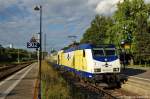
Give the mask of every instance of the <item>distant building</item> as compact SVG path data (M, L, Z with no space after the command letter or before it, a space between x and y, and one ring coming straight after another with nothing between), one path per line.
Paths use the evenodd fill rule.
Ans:
M13 48L13 44L9 44L9 48Z

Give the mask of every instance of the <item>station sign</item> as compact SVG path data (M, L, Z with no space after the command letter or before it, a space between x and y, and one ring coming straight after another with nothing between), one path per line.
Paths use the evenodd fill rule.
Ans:
M34 39L36 38L34 37L33 36L29 42L27 42L27 48L39 48L40 47L40 43L36 41L38 40Z
M27 42L27 48L39 48L40 47L40 43L36 42Z

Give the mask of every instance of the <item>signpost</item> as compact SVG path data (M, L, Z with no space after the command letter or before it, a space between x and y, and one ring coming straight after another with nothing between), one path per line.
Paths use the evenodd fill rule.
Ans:
M33 36L29 42L27 42L27 48L39 48L40 47L40 43L38 42L37 41L34 36Z
M40 43L38 42L27 42L27 48L39 48L40 47Z
M29 40L31 41L27 42L27 48L35 48L37 51L38 60L39 70L39 75L41 75L40 72L41 72L40 70L41 68L40 69L41 65L41 54L40 56L41 52L40 48L41 50L41 45L39 41L40 40L39 35L37 40L34 36ZM40 93L41 89L41 85L40 80L41 82L41 78L40 76L39 87L39 96L38 94L39 99L41 99L41 93L40 95L41 91Z

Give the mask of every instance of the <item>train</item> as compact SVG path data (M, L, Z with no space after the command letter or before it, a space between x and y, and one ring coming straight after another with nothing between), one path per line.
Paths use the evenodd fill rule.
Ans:
M111 85L119 87L121 87L120 77L121 67L119 57L116 46L112 44L105 44L97 45L86 43L85 44L81 44L75 45L72 46L67 49L58 51L57 56L57 66L62 68L69 72L71 72L78 76L79 77L90 82L99 83L104 83L108 85L108 86Z

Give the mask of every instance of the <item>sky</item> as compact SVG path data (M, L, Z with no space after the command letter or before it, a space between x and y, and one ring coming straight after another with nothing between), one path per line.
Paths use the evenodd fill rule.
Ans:
M51 48L57 49L60 49L67 45L71 43L72 40L67 36L73 35L77 36L76 40L78 41L81 39L83 34L90 25L90 23L93 19L96 14L104 15L106 16L110 16L117 10L117 6L116 6L118 2L122 2L124 0L0 0L0 44L4 45L5 46L10 44L11 43L17 48L21 48L26 49L26 44L29 40L30 42L31 37L36 35L39 31L39 12L34 10L35 6L38 5L42 5L42 11L43 9L42 18L42 30L43 38L45 34L46 35L47 47L48 52ZM146 0L144 1L149 2L150 0Z

